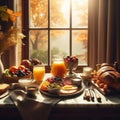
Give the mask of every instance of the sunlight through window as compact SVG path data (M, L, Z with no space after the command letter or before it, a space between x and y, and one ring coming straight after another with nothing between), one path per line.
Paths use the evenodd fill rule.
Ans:
M51 64L51 60L56 56L60 56L75 55L79 58L79 65L87 65L88 57L88 0L38 0L29 0L29 22L30 20L29 27L29 54L30 58L36 57L37 58L44 62L45 64L49 66Z

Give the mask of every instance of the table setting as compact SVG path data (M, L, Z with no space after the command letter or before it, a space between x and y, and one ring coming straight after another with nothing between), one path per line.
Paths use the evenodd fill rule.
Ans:
M83 92L84 88L82 82L82 80L79 75L79 77L75 76L74 79L68 76L66 78L67 70L64 61L58 61L52 64L51 72L48 77L47 75L46 77L45 68L44 64L41 63L37 60L35 59L30 61L26 60L23 60L21 64L18 66L12 66L4 71L3 76L1 82L1 84L9 85L9 87L6 87L6 92L9 91L8 94L7 94L12 101L19 111L21 115L24 120L33 120L31 119L37 120L42 118L42 120L47 120L50 112L53 107L60 101L64 99L73 98L80 95ZM30 66L31 64L32 62L32 66ZM72 74L74 73L69 73Z
M20 113L21 117L22 115L23 120L32 120L34 117L34 120L48 120L51 110L56 106L62 105L65 101L74 101L69 104L75 105L73 104L77 104L73 102L77 101L80 105L84 104L88 105L89 104L104 104L105 102L112 103L112 101L110 101L108 91L110 91L111 86L109 87L110 84L104 83L103 87L98 84L96 79L100 79L98 76L99 71L96 71L92 69L92 68L88 66L83 68L83 73L76 73L73 71L77 68L78 64L78 60L77 57L73 56L68 56L58 60L55 60L52 64L50 73L46 73L44 64L37 60L31 60L32 62L32 66L30 66L31 64L26 60L23 61L21 65L17 66L13 66L8 69L5 70L3 74L3 79L2 79L0 84L4 89L3 94L1 91L3 90L0 90L0 99L4 98L9 97L10 99L14 104ZM105 88L105 85L107 85L107 88ZM118 90L117 88L115 91ZM116 74L119 75L119 73ZM119 91L116 92L119 93ZM107 100L108 97L108 102Z

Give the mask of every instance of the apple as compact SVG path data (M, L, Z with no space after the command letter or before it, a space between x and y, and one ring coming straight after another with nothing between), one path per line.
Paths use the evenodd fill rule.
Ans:
M23 64L26 68L30 68L31 64L31 62L27 59L23 59L21 63L22 66Z
M18 71L18 67L16 66L11 66L9 69L10 72L15 73Z

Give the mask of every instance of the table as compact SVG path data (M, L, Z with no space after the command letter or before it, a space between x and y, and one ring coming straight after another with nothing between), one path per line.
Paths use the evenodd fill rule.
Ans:
M79 119L84 120L114 120L120 119L120 95L116 96L113 97L113 96L106 97L97 91L98 93L101 97L101 102L98 102L95 98L95 101L87 101L83 99L83 97L84 93L74 98L69 99L65 99L61 101L56 105L55 105L50 114L49 119L50 120L81 120ZM9 120L21 120L21 119L20 115L18 111L9 97L4 97L6 98L0 99L0 119Z

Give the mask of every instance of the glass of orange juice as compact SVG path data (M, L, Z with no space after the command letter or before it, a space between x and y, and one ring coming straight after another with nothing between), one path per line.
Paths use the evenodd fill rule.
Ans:
M33 76L36 81L36 82L40 84L43 80L45 75L45 67L42 63L42 65L35 65L33 68Z
M54 77L58 77L62 78L66 76L67 70L65 65L63 59L55 59L53 62L52 66L51 67L51 73Z

